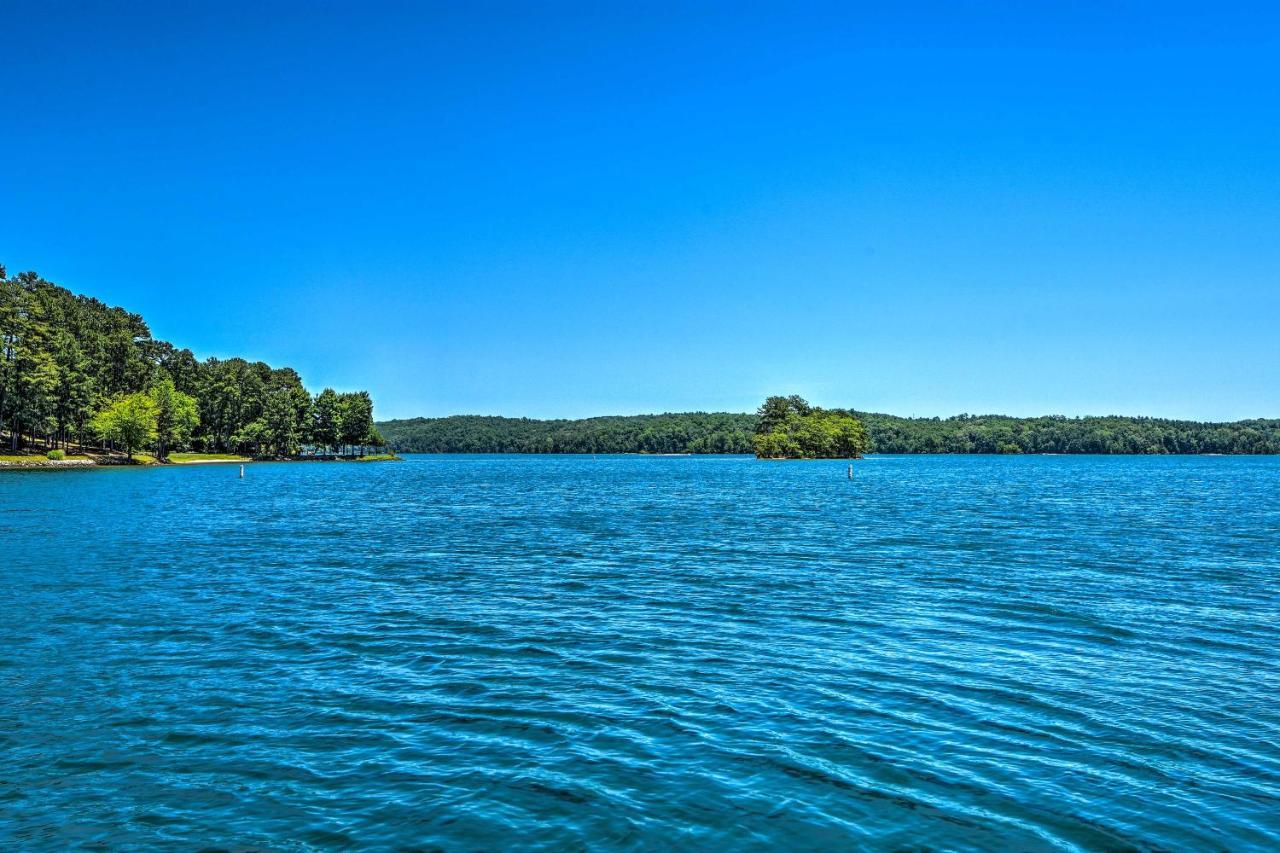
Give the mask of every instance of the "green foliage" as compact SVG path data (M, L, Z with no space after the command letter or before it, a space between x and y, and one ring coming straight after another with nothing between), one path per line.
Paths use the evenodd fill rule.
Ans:
M279 387L269 392L264 407L263 416L255 423L260 424L259 432L264 450L270 455L287 456L296 452L305 427L305 421L300 418L293 392L286 387Z
M950 418L906 418L882 414L849 412L861 421L867 433L867 450L871 453L1015 453L1120 453L1247 454L1280 453L1280 420L1254 420L1231 423L1205 423L1136 417L1022 418L961 415ZM540 420L479 416L459 416L386 421L376 425L389 446L400 452L456 453L752 453L758 414L685 413L675 414L603 417L578 420ZM786 456L791 448L766 446L767 455Z
M49 460L56 461L60 461L64 459L66 455L64 450L60 449L54 449L47 452L46 456Z
M685 453L750 453L755 419L753 415L717 413L676 414L598 417L582 420L541 420L480 416L457 416L433 419L419 418L378 423L377 429L388 445L398 451L436 453L639 453L662 454Z
M158 459L166 459L168 448L185 445L199 424L198 410L195 398L176 390L174 381L168 375L163 375L152 388L149 393L157 414L157 425Z
M337 393L329 387L316 396L312 409L311 437L315 444L328 448L337 447L341 430L340 419L340 405Z
M865 429L859 420L848 412L811 407L804 399L794 395L787 398L769 397L759 409L753 448L758 457L773 459L802 459L857 458L868 448L868 439Z
M347 446L368 444L376 431L372 415L373 405L367 392L357 392L340 395L338 409L338 430L340 443Z
M149 393L132 393L118 396L93 417L92 426L95 432L124 449L128 458L132 459L134 451L156 440L158 407Z
M237 454L217 453L173 453L167 458L172 462L181 463L202 462L251 461L252 457Z
M861 414L871 437L872 453L956 453L1165 454L1261 454L1280 453L1280 420L1250 420L1231 423L1209 423L1138 417L1111 416L1070 418L1059 416L1021 418L993 415L911 419L879 414Z
M778 429L790 415L805 416L810 413L811 408L807 401L797 395L792 395L788 397L778 396L768 397L757 411L757 422L754 429L757 435L771 433Z
M156 408L155 452L163 460L175 449L291 455L302 445L375 445L371 400L366 392L339 395L329 391L319 433L312 400L296 371L237 358L198 361L190 351L153 339L142 317L60 288L30 272L8 277L0 265L0 428L8 433L14 452L29 438L52 444L86 443L98 416L114 408L122 396L146 393ZM99 423L118 420L119 411ZM108 432L96 430L106 441Z
M368 392L338 393L326 387L315 399L310 409L310 434L312 443L328 451L346 447L378 445L381 439L373 421L373 404Z

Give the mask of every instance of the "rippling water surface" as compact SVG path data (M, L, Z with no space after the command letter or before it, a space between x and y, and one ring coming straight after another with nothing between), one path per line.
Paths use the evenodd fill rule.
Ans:
M0 843L5 846L356 848L829 849L853 846L967 849L1273 848L1280 844L1280 458L878 457L858 463L851 482L842 463L760 463L743 458L418 457L397 464L254 464L241 482L234 466L0 474Z

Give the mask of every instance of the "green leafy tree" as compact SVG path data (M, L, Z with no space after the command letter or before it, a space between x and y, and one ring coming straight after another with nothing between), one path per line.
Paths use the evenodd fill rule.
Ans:
M93 412L94 384L90 363L73 336L64 329L56 333L52 345L52 353L57 373L56 384L54 388L54 404L53 415L58 439L65 444L69 434L74 431L78 439L83 443L83 429Z
M18 327L21 308L22 291L17 283L9 280L3 266L0 266L0 429L11 427L15 441L17 432L8 421L11 411L11 400L14 382L14 373L15 345L19 335Z
M194 397L176 390L173 380L166 373L151 389L149 394L156 411L157 458L167 459L170 449L183 446L189 441L199 423L198 407Z
M857 418L848 412L813 407L798 396L769 398L761 408L753 448L758 457L774 459L779 458L857 458L867 450L869 442L865 428Z
M117 396L93 418L92 425L96 432L125 450L127 457L131 460L135 450L154 442L157 437L157 406L150 394L142 392Z
M198 397L202 378L202 366L189 349L179 349L164 341L151 341L149 359L173 381L176 390L193 397Z
M73 293L27 271L11 277L0 266L0 426L15 449L29 436L65 443L72 432L82 433L95 414L123 395L154 391L158 408L158 452L163 456L175 447L189 443L210 450L224 451L246 447L286 454L312 432L312 401L296 371L237 358L197 361L192 352L155 339L140 316ZM329 393L322 417L329 446L341 440L336 394ZM194 398L199 425L190 430L190 400ZM364 416L359 412L349 419L352 431L359 431Z
M15 449L21 445L20 436L24 428L34 436L38 432L47 432L52 426L58 375L57 366L52 353L52 330L46 319L43 303L34 295L41 282L34 273L21 273L17 278L19 291L12 307L4 334L8 362L6 400L11 437L11 446Z
M256 456L262 454L264 445L268 439L268 429L266 420L259 418L242 426L231 439L231 446L240 451L247 451Z
M768 397L758 410L757 415L756 434L772 432L777 429L789 415L807 415L810 411L810 406L804 399L797 395L792 395L788 397L778 396Z
M316 396L312 409L312 419L310 439L312 443L330 450L339 445L341 425L340 401L337 394L332 388L326 388Z
M267 451L275 456L289 456L296 453L301 434L296 397L288 388L279 388L268 395L262 423L261 440Z
M343 394L339 396L338 435L339 443L348 446L367 445L375 428L372 414L373 408L371 399L366 391Z

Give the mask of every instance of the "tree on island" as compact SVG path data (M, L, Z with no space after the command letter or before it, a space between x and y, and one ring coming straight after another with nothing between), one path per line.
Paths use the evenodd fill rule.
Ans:
M789 415L806 416L810 414L812 409L808 402L798 395L792 395L788 397L773 396L766 399L757 412L757 419L756 434L771 433L780 427Z
M338 395L338 435L339 443L346 447L369 444L376 430L372 417L373 405L370 397L366 391Z
M860 420L847 412L839 410L827 410L811 406L801 397L794 395L788 397L769 397L759 409L756 433L752 441L756 457L764 459L809 459L858 458L867 450L869 441L866 430Z
M310 432L313 443L328 449L334 448L338 443L341 428L340 419L340 404L338 395L332 388L326 388L316 396L312 411L312 420Z

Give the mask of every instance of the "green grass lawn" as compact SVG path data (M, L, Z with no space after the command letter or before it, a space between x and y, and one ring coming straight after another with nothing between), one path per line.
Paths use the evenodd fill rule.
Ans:
M50 462L45 456L30 455L10 455L0 454L0 463L6 464L35 465Z
M7 454L0 454L0 465L27 467L56 467L62 464L81 464L91 458L87 456L78 454L67 454L63 460L58 461L50 460L43 452L17 455Z
M172 463L187 464L206 462L252 462L253 457L230 453L175 453L169 455L168 461ZM49 460L43 453L15 455L0 454L0 465L8 467L57 467L60 463ZM63 464L92 461L96 464L125 464L123 454L108 454L93 456L68 453ZM161 464L154 456L146 452L136 451L133 456L133 464L150 465ZM372 454L352 461L376 461L397 460L401 458L393 454Z
M238 454L222 453L170 453L169 462L180 463L203 462L216 462L225 461L229 462L240 461L245 462L252 461L250 457Z

